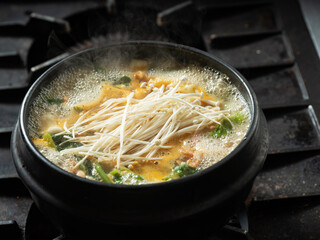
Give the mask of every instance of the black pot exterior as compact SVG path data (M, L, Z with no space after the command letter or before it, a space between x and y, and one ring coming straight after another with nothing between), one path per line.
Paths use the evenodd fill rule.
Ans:
M253 116L250 128L245 138L234 151L225 158L213 166L190 176L169 182L134 186L109 184L92 181L78 177L59 168L46 159L36 150L27 134L26 123L28 108L30 103L39 90L54 78L55 74L71 64L79 55L74 56L55 66L41 76L27 94L22 107L20 118L12 135L11 148L14 161L18 174L30 192L39 209L63 232L69 236L77 238L98 235L105 233L108 237L113 234L119 236L126 233L142 235L141 231L175 231L179 235L182 227L189 231L198 234L206 228L212 229L225 223L229 217L233 215L239 206L246 198L251 188L254 178L262 167L267 152L268 138L266 121L262 112L259 108L254 94L243 77L229 66L208 54L188 47L165 43L139 41L112 46L102 49L109 54L114 54L114 48L129 50L134 48L139 54L156 51L160 48L171 53L182 61L198 61L221 72L226 73L243 94L249 104ZM84 52L90 56L99 49Z

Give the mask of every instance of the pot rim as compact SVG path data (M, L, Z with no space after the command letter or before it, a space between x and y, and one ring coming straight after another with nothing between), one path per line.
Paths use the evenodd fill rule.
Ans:
M241 149L245 147L247 141L252 138L253 135L259 120L259 110L257 98L252 88L246 79L235 69L229 64L209 53L192 47L179 44L159 41L140 40L138 41L128 41L119 43L109 44L102 47L90 48L71 55L60 61L52 66L39 76L29 89L24 98L21 107L18 123L20 127L23 139L25 140L26 146L37 158L51 168L52 168L60 174L87 184L101 186L109 187L117 189L140 189L159 188L178 185L187 183L201 176L209 173L225 163L235 156ZM227 68L233 76L239 80L248 93L250 101L248 104L252 106L251 119L248 130L244 137L234 150L221 160L207 168L185 177L169 181L156 183L149 183L137 185L133 185L117 184L101 182L96 181L80 177L65 170L57 166L40 153L33 143L28 133L26 121L27 112L26 112L30 99L34 92L45 78L55 69L62 65L67 61L78 56L86 53L108 48L135 45L143 45L155 47L160 46L167 48L181 49L189 53L200 55Z

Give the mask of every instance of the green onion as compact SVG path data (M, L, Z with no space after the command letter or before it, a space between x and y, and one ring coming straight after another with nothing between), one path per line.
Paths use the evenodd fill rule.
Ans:
M194 174L197 170L198 169L194 168L186 163L182 163L182 164L173 168L171 173L167 176L163 177L162 180L166 180L164 181L176 179L187 176Z
M116 183L119 184L123 183L124 177L125 175L126 177L124 178L133 178L142 181L144 181L144 178L141 176L135 173L131 170L127 168L123 167L119 168L121 169L113 169L109 174L113 176L112 180Z
M49 147L56 148L56 145L51 135L49 134L51 133L46 132L42 137L44 141L46 141Z
M126 171L130 173L132 177L133 176L135 179L143 181L144 180L145 180L141 175L137 174L131 170L127 168L123 167L121 167L120 170L122 171Z
M55 144L56 148L59 151L63 151L61 150L67 149L79 147L83 145L82 143L76 142L72 142L70 141L64 142L69 139L67 138L63 135L53 135L52 138Z
M246 116L242 113L238 112L237 113L229 117L229 119L224 118L224 119L221 120L221 123L216 126L213 132L210 133L211 136L218 138L227 136L228 132L232 130L232 126L231 122L235 124L240 124L244 121L245 117Z
M232 121L232 122L237 124L241 124L245 118L245 115L243 113L237 112L236 114L228 118Z
M73 109L77 111L78 112L84 111L82 110L84 109L79 106L74 106Z
M224 137L225 137L232 128L232 126L230 122L228 120L224 119L223 119L220 124L217 125L213 132L210 133L210 135L217 138Z
M96 71L94 72L101 73L105 73L106 72L106 68L101 66L95 66L94 70Z
M115 169L110 172L108 173L111 174L113 177L113 181L118 184L121 184L123 180L123 177L118 169Z
M54 104L59 105L63 103L65 101L62 99L56 98L52 98L47 96L45 98L48 104L52 105Z
M185 163L182 163L182 164L173 168L173 173L176 174L180 177L182 177L190 175L196 172L197 170L191 166Z
M99 176L103 181L104 182L108 183L112 183L112 182L103 169L99 163L95 163L95 168Z
M85 159L83 163L79 165L80 170L84 171L86 174L87 175L92 176L92 174L93 166L91 161L87 159ZM82 160L82 157L77 155L74 155L78 162Z
M134 173L134 177L138 180L143 181L145 180L141 175L135 174Z
M115 85L121 84L127 86L131 83L131 78L127 76L122 76L122 77L114 82L114 86Z

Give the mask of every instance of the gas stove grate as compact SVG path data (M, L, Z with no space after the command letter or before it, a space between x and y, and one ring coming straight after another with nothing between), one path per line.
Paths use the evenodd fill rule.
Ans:
M120 36L113 32L100 31L98 35L85 35L74 22L89 20L92 13L103 13L114 19L125 9L151 9L150 14L155 28L163 35L146 34L143 38L176 42L193 46L213 54L235 67L246 77L256 93L260 104L266 116L270 135L270 147L265 166L257 178L247 204L249 228L243 228L238 220L229 224L207 239L317 239L320 235L320 220L319 216L320 206L320 132L319 127L320 105L320 69L319 60L303 19L298 1L285 0L277 1L231 1L216 2L204 1L165 1L161 4L150 1L106 1L106 5L95 1L74 2L70 1L28 3L8 2L0 3L0 180L0 236L13 236L9 239L64 239L37 210L32 200L16 174L10 154L10 135L16 121L23 97L31 83L52 64L74 52L93 46L98 46L104 42L121 41L131 39L134 35ZM183 37L186 32L184 28L191 23L187 15L193 15L192 21L193 37L191 42L185 41ZM171 32L179 29L180 38Z

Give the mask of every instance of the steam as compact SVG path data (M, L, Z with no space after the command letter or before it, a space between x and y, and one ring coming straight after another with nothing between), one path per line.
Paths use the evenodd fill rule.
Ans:
M88 39L78 43L68 50L73 53L90 48L103 47L112 44L125 42L135 40L152 40L168 42L170 38L164 30L156 24L156 16L157 12L153 9L146 9L142 7L132 7L121 9L115 13L104 11L96 11L88 17L87 28Z

